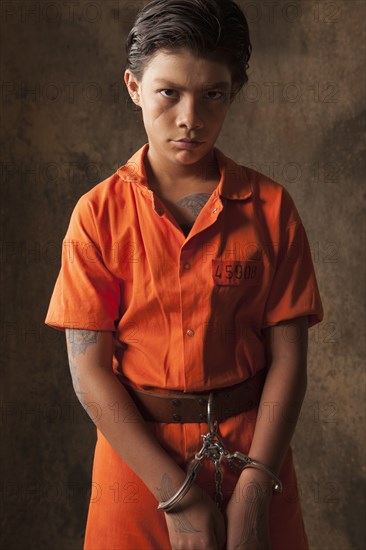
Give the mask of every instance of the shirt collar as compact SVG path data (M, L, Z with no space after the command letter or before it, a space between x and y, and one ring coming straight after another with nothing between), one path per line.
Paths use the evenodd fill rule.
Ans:
M219 183L214 192L215 193L226 198L237 200L242 200L250 197L253 193L252 183L249 176L249 172L245 166L237 164L235 161L228 157L218 148L214 146L214 151L221 176ZM149 143L145 143L140 149L135 152L125 165L118 169L117 172L121 178L135 183L148 189L147 176L144 163L145 158L149 147Z

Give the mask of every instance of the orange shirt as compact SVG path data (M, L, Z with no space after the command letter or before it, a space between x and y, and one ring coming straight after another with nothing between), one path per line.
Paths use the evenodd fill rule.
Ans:
M145 144L114 174L83 195L76 204L63 242L62 263L52 296L45 323L59 329L72 328L115 331L116 346L113 359L114 372L121 382L147 389L155 387L197 391L233 385L252 375L266 365L263 328L283 320L308 315L309 327L323 320L323 311L306 233L293 201L284 187L258 172L237 164L218 149L214 149L221 175L220 182L200 212L187 238L174 217L149 187L143 162L149 146ZM164 516L157 508L157 500L97 428L92 479L92 490L83 549L166 550L171 548ZM269 517L272 550L308 550L291 447L289 447L279 473L284 486L284 492L271 498ZM209 431L206 423L181 424L146 422L158 441L182 468L202 446L201 434ZM249 452L258 412L258 407L220 422L220 433L229 451ZM213 499L215 488L212 464L205 460L196 481ZM224 507L235 489L238 475L223 462Z
M199 214L187 238L174 217L148 186L144 161L149 146L147 142L114 174L91 189L77 200L63 244L62 264L44 323L64 331L64 327L114 331L120 346L116 348L113 363L114 372L121 382L144 388L157 387L196 391L233 385L240 382L265 366L265 350L262 329L283 320L308 315L309 328L323 319L323 311L306 232L291 196L282 185L255 171L238 164L214 147L221 176L219 183Z

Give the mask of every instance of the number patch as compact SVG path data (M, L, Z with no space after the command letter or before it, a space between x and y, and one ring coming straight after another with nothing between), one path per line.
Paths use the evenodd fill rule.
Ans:
M250 285L258 285L261 283L263 272L263 263L259 261L247 261L225 260L220 260L214 259L212 262L212 274L214 282L217 285L227 286Z

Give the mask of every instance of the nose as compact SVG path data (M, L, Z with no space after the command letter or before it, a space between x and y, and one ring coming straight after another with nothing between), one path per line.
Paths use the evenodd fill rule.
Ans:
M178 127L184 127L190 130L204 127L203 126L203 122L199 112L198 103L194 98L188 98L188 97L179 101L179 110L177 118L177 123Z

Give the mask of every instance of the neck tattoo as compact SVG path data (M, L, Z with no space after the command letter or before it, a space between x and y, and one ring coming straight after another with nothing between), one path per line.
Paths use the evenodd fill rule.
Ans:
M178 200L176 204L189 210L192 215L196 218L201 210L208 200L212 193L195 193L185 196Z

